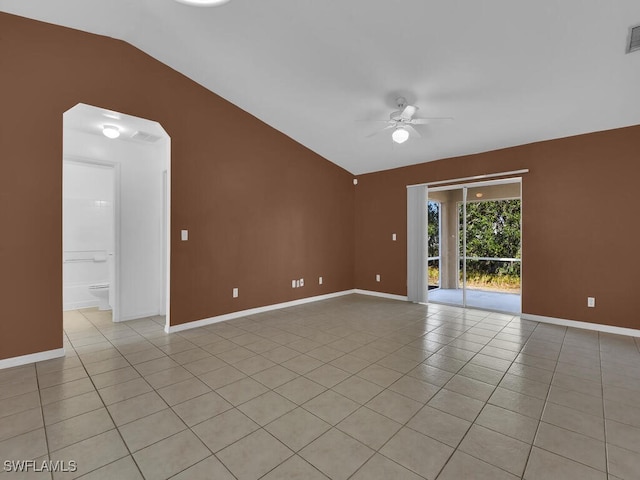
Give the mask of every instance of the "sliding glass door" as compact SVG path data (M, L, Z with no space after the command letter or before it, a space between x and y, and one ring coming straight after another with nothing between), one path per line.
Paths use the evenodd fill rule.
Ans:
M515 313L519 313L521 306L520 294L521 252L521 208L520 179L503 180L432 189L428 190L427 226L428 238L428 285L427 300L431 302Z
M469 188L465 208L466 228L465 250L467 301L467 306L519 313L521 288L520 276L521 270L521 215L520 182L509 184L487 185Z
M464 277L460 273L464 268L459 251L459 238L464 239L458 232L461 226L458 216L458 206L464 204L465 189L460 187L454 188L443 189L428 189L428 217L427 221L428 237L428 273L429 283L428 300L453 305L464 306Z
M440 248L441 214L441 202L429 199L427 208L428 222L427 261L428 275L428 290L440 288L440 275L441 265Z

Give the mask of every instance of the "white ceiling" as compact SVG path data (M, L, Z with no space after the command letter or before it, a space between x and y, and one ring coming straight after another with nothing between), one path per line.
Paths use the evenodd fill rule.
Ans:
M68 129L100 136L103 136L102 130L105 125L112 125L117 127L120 131L120 136L114 141L128 141L140 143L143 141L131 138L137 133L141 133L154 136L158 139L152 142L155 144L162 144L168 138L167 134L160 124L157 122L80 103L64 113L64 130Z
M640 124L640 52L624 54L629 26L640 24L639 0L446 0L236 0L217 8L189 7L171 0L0 0L0 10L125 40L191 78L348 171L358 174L565 136ZM455 117L454 123L426 126L422 138L412 138L403 145L392 144L390 132L371 138L364 137L385 125L361 120L387 119L398 93L420 108L416 116Z

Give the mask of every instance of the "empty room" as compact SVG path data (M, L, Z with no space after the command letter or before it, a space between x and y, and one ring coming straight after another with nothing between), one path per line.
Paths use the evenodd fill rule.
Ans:
M238 0L0 0L0 299L0 479L286 480L637 479L640 474L640 319L636 299L640 261L633 253L639 235L640 119L640 4L633 0L520 2L491 0L485 2Z

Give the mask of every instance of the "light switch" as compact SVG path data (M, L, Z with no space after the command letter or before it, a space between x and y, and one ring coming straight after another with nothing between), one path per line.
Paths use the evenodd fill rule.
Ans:
M181 240L183 241L187 241L188 239L188 230L181 230Z
M304 280L302 277L300 280L300 287L304 287Z
M319 285L322 285L323 283L323 278L321 275L319 278Z
M238 288L233 288L232 294L233 298L237 298L239 296L239 292Z
M396 233L393 233L392 236L392 240L395 241L397 240L397 236Z
M380 282L381 281L381 277L380 274L376 274L376 282Z

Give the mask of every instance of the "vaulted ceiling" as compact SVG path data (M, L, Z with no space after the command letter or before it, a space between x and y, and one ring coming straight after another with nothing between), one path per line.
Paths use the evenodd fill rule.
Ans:
M358 174L565 136L640 124L640 52L625 54L630 26L640 24L640 3L636 0L555 0L533 1L495 0L236 0L217 8L191 7L169 0L0 0L1 11L121 39L139 48L352 173ZM413 137L401 145L392 143L390 131L366 138L386 124L374 121L388 119L400 94L419 108L416 117L454 117L454 122L422 126L422 138Z

